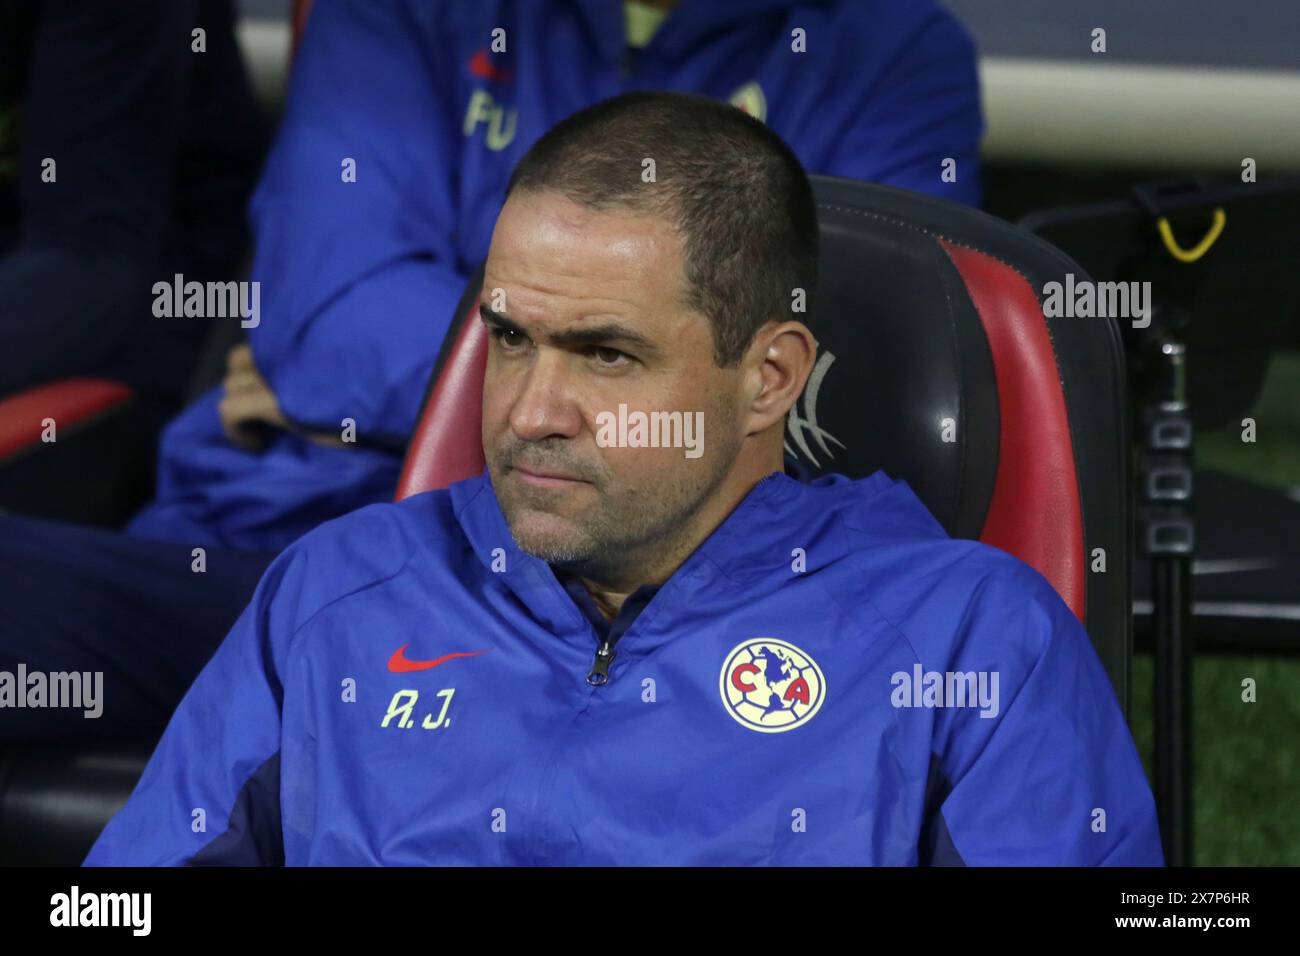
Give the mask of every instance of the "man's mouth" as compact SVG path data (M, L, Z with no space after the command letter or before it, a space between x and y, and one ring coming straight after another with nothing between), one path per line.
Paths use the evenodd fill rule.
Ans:
M557 488L565 488L590 483L583 479L554 469L529 468L516 465L511 467L517 473L522 481L534 487Z

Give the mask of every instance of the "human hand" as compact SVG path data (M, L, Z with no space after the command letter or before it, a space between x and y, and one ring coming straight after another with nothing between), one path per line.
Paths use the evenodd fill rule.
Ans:
M223 430L232 443L247 450L256 451L264 447L273 436L274 430L289 430L290 426L280 409L276 396L255 366L251 348L246 342L233 347L227 356L227 373L223 382L224 394L218 407Z

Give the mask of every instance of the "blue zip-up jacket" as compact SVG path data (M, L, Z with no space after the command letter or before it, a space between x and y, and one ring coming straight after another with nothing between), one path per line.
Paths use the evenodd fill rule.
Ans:
M131 799L100 835L86 864L773 864L1162 865L1153 797L1107 676L1080 624L1046 580L1022 561L979 542L950 539L905 483L878 472L860 482L832 474L805 484L777 471L765 477L658 589L642 588L609 626L615 654L604 686L588 683L599 634L550 566L516 547L486 472L449 488L361 510L308 533L274 561L243 616L182 701Z
M404 446L458 298L487 251L510 171L530 145L558 121L588 105L629 90L659 88L695 92L740 104L781 135L810 172L888 183L972 204L979 202L978 150L982 129L974 46L959 22L930 0L683 0L624 72L626 48L622 8L616 0L316 0L296 59L282 127L252 205L258 250L251 277L260 282L260 324L249 332L256 361L291 422L339 434L348 418L355 424L356 444L345 449L320 446L297 434L281 434L262 453L245 452L224 438L217 411L221 387L207 394L174 420L162 439L157 500L132 523L130 533L186 543L263 550L278 549L322 521L393 495ZM497 28L504 30L505 53L489 52ZM955 182L943 180L943 160L954 159Z

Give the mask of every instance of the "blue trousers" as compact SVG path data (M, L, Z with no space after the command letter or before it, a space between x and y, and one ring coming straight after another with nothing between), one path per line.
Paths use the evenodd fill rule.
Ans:
M117 532L7 514L0 516L0 744L45 739L158 737L188 687L235 622L275 553L204 549L200 566L191 546L133 538ZM5 697L6 671L11 696L26 692L25 701L32 701L33 674L75 673L88 675L82 684L89 689L99 680L98 717L86 717L89 707L16 706ZM16 687L20 664L24 666L28 687ZM54 685L48 676L34 679ZM55 696L47 691L45 704Z

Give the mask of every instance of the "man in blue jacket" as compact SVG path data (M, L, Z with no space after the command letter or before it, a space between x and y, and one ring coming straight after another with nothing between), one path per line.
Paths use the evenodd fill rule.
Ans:
M791 303L817 286L817 220L811 189L798 159L770 129L728 106L684 93L632 93L581 111L545 135L517 165L492 237L479 310L491 336L483 400L484 473L442 490L364 509L314 530L277 557L235 628L185 696L134 794L88 854L87 864L1162 864L1152 797L1107 677L1078 620L1038 572L996 548L949 538L906 486L879 472L859 482L834 474L806 483L781 472L784 423L813 366L817 341Z
M598 100L629 90L678 89L732 103L781 134L809 171L897 185L972 204L979 202L978 150L982 127L973 43L958 22L932 0L670 0L620 5L612 0L447 0L317 0L295 61L284 121L251 208L258 249L251 277L260 284L260 310L248 344L232 352L228 378L170 423L162 442L156 500L129 525L129 537L13 519L0 540L0 567L20 567L27 600L0 621L0 665L25 660L31 670L106 670L104 715L89 722L52 710L11 711L0 722L0 738L40 732L122 734L161 724L250 596L249 586L276 552L321 522L393 495L407 438L459 295L485 255L509 171L532 143L557 121ZM201 547L206 570L193 571Z

